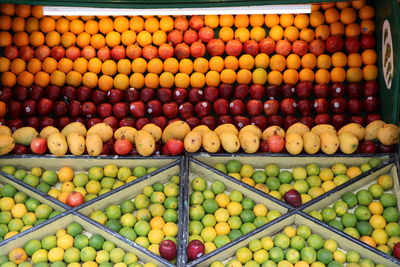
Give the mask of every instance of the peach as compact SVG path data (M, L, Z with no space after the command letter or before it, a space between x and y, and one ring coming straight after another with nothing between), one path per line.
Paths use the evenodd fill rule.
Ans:
M111 56L110 49L106 46L101 48L97 51L97 57L103 62L111 58Z
M74 46L67 48L66 53L65 53L67 58L68 58L74 61L76 59L80 57L81 53L80 49L77 47Z
M50 49L49 47L45 45L40 45L42 46L37 47L35 51L35 58L36 58L42 61L47 57L50 55Z
M88 60L95 57L96 55L96 50L91 46L87 46L83 48L81 52L81 56Z
M190 49L188 45L184 43L179 43L175 48L175 54L179 61L180 60L184 58L188 58L190 55Z
M174 48L169 44L162 44L158 49L158 53L160 58L164 60L168 58L171 58L174 54Z
M277 54L282 54L280 55L287 56L291 51L292 47L290 42L286 40L279 40L276 45L275 50Z
M15 46L7 46L4 51L4 55L9 59L12 60L18 57L18 48Z
M307 43L305 41L301 40L297 40L293 42L292 47L292 52L300 56L301 56L305 55L308 51L309 47Z
M126 55L129 59L133 59L137 58L141 56L142 50L140 46L136 45L129 45L126 49Z
M259 43L259 49L261 53L264 53L268 55L272 54L275 51L276 43L272 38L268 37L267 38L263 38Z
M225 46L224 42L220 39L212 39L212 40L208 42L207 46L207 50L210 55L213 56L219 56L224 54L225 50Z

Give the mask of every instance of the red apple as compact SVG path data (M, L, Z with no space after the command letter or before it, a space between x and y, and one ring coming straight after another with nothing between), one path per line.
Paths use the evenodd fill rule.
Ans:
M359 42L358 38L353 37L349 37L345 39L345 44L344 44L346 51L348 54L357 53L359 51L360 47L360 40Z
M226 99L220 98L215 101L214 101L213 105L213 109L216 115L220 116L221 115L227 115L229 112L229 103Z
M123 97L124 101L129 102L137 101L139 98L139 92L136 88L132 88L132 87L123 91ZM98 89L97 91L99 91Z
M378 93L379 89L379 85L377 81L373 80L371 81L365 81L363 85L363 88L364 96L368 97L369 96L376 96Z
M46 117L41 117L40 120L40 128L42 129L48 126L55 126L55 120L52 118L45 116Z
M299 121L294 115L289 115L285 117L283 122L283 126L286 131L290 126L291 126Z
M296 89L295 85L287 84L283 84L285 85L282 85L281 89L282 97L287 98L293 98L295 95Z
M5 58L6 56L9 60L13 60L17 58L19 53L18 48L15 46L7 46L8 47L5 47L4 52Z
M221 98L229 99L231 96L233 92L233 88L231 84L220 84L219 89L219 94Z
M183 35L183 40L186 44L190 45L198 40L198 36L197 32L191 29L190 29L186 31L185 31Z
M228 56L231 56L238 57L241 53L243 49L243 47L242 43L238 40L234 40L236 39L228 41L225 47L225 51Z
M235 86L234 93L233 97L235 98L244 100L247 96L249 93L249 86L245 84L239 84Z
M302 200L300 194L297 190L293 189L291 189L284 194L284 198L285 202L295 207L297 207L301 206L302 202Z
M373 114L367 114L366 119L366 124L368 124L376 120L381 120L381 116L379 114L375 114L371 113Z
M80 86L77 90L76 94L79 101L84 102L90 100L90 99L92 95L92 89L90 87L84 86Z
M310 116L306 116L302 117L299 121L301 123L307 126L311 129L314 125L314 118Z
M179 104L183 103L185 101L188 94L187 90L183 88L175 88L172 95L175 102L177 102Z
M265 90L266 90L266 96L270 99L275 99L279 98L281 94L281 90L280 90L279 86L274 85L270 85L268 86L267 86Z
M230 110L230 114L235 115L240 115L244 114L245 110L245 105L243 101L239 99L238 99L231 101L229 105Z
M178 155L182 153L184 149L184 145L182 141L181 140L173 139L169 139L165 144L165 146L168 151L170 155L174 156Z
M71 119L68 117L60 117L62 118L58 118L56 122L57 126L58 129L62 129L67 125L70 123L71 123ZM88 123L88 127L89 129L89 125Z
M314 90L314 94L316 98L327 98L329 95L329 88L327 84L315 84L313 90Z
M136 126L136 120L132 118L128 117L121 119L119 125L119 127L127 126L134 127Z
M38 155L45 153L47 149L47 141L45 138L39 137L37 137L33 139L30 144L30 149L36 154L40 154Z
M58 100L58 101L55 102L54 105L53 111L55 116L58 117L62 117L67 115L68 109L68 104L67 106L66 102Z
M332 116L332 125L338 130L343 127L343 126L347 124L348 118L343 114L336 114Z
M87 128L89 128L96 124L104 122L100 119L98 118L91 118L87 120Z
M259 152L264 153L266 153L270 152L268 145L268 140L265 140L261 142L259 148Z
M228 123L233 124L233 120L231 116L225 115L221 115L223 116L219 116L217 119L217 124L219 125L226 124Z
M248 100L246 103L246 107L248 115L251 116L257 116L261 114L263 109L263 105L261 101L259 100Z
M141 118L139 118L136 123L137 130L138 129L142 129L145 125L149 123L149 119L145 117Z
M159 248L160 255L167 260L171 261L171 260L175 259L175 258L177 254L177 248L175 243L171 240L163 240L160 245Z
M153 123L158 126L162 129L164 129L167 124L167 121L165 117L163 116L159 116L157 117L152 117L150 122Z
M283 126L283 118L281 116L277 115L272 115L268 117L268 125L271 126Z
M380 143L379 143L377 147L378 154L379 153L393 153L395 149L394 145L388 146L389 145L384 145Z
M219 91L217 87L207 86L204 90L204 100L211 102L213 102L218 98L219 92Z
M144 102L147 102L154 99L155 97L155 90L154 90L150 88L144 88L140 90L140 94L139 99Z
M172 93L171 89L167 88L159 88L156 93L157 93L157 98L163 103L170 102L172 99Z
M367 34L363 34L362 36L361 34L360 43L361 47L363 50L367 49L371 49L375 48L376 44L376 39L374 35Z
M36 111L36 102L32 100L28 99L24 101L22 105L23 114L27 116L30 116L35 115Z
M53 107L53 101L49 99L45 98L43 98L39 100L37 106L37 110L38 114L42 115L46 115L50 113L52 111Z
M263 85L257 84L252 84L249 88L250 97L253 99L260 100L262 100L264 96L264 90L265 90Z
M82 115L86 117L87 118L91 118L95 116L96 114L96 106L93 102L87 101L82 104L80 110Z
M250 124L250 119L246 117L242 116L235 116L233 120L233 124L239 129L244 128L242 127L246 126Z
M13 99L19 101L23 101L27 99L29 94L28 88L21 86L15 86L13 90Z
M213 39L214 37L214 32L212 28L208 27L204 27L200 29L198 33L198 38L204 42L207 43Z
M375 143L371 141L365 141L360 144L360 151L361 153L370 154L375 154L377 149Z
M162 115L162 103L158 100L151 100L151 101L147 103L147 112L150 116L154 117Z
M49 85L46 89L46 95L49 99L54 101L59 99L61 95L61 88L57 86L53 85Z
M108 101L112 104L114 104L122 101L123 99L123 91L116 89L112 89L108 91L107 94Z
M268 37L267 38L263 38L259 43L259 49L261 53L264 53L268 55L272 54L275 51L276 43L272 38Z
M11 100L12 99L13 91L11 88L2 86L0 90L0 100L4 102L7 102ZM43 88L35 85L31 88L30 98L34 100L38 100L42 95L43 91ZM34 99L32 96L37 93L38 97Z
M38 118L39 117L35 117L31 116L32 117L27 117L25 120L25 126L27 126L35 128L37 131L39 128L40 122Z
M69 116L73 118L78 117L80 116L81 104L79 101L73 100L69 102L68 107Z
M257 116L251 117L251 124L254 125L255 125L262 131L267 127L268 121L267 123L267 118L265 116L261 115Z
M220 56L224 54L225 50L225 46L224 42L220 39L211 39L207 44L207 52L212 56Z
M205 246L204 245L201 241L197 240L193 240L189 242L187 249L187 253L189 260L194 260L200 257L204 254L205 250Z
M125 102L120 102L113 105L113 113L116 118L121 119L125 117L128 113L129 109L128 104Z
M349 99L348 102L348 109L350 114L355 115L361 114L361 113L363 110L363 101L358 99Z
M197 117L201 118L210 114L212 106L210 105L212 104L206 101L200 101L195 105L194 110L197 116Z
M314 121L316 125L323 124L330 124L331 120L331 116L330 118L329 114L325 113L323 114L317 114L314 119Z
M65 54L66 58L71 59L73 61L80 57L81 53L80 49L78 47L72 46L67 48Z
M28 147L24 145L18 144L17 143L11 152L13 154L28 154Z
M280 104L280 108L283 114L287 115L291 115L295 114L297 106L297 105L294 99L292 98L286 98L282 100Z
M209 129L214 130L216 127L216 119L212 116L206 116L201 118L201 124L207 126Z
M168 118L168 119L172 119L176 117L177 117L178 113L178 106L176 102L170 102L168 103L164 103L163 106L163 112L164 116Z
M301 115L304 116L309 116L311 113L313 109L313 104L311 100L306 99L302 99L298 101L297 106L298 104L298 109Z
M308 98L310 96L312 92L313 86L311 82L299 82L296 86L296 93L299 98Z
M342 50L344 46L344 42L342 38L340 36L334 35L336 36L330 36L326 39L325 44L326 49L329 53L334 54L332 53L338 52Z
M140 118L144 116L145 114L145 106L144 102L140 101L130 102L129 108L131 115L135 118Z
M364 107L366 112L369 113L374 113L378 112L379 108L379 98L375 96L369 96L365 98L364 103Z
M198 88L192 88L188 93L188 98L190 102L195 104L203 100L204 96L204 94L202 90Z
M270 99L265 102L263 106L265 115L269 116L270 115L274 115L278 113L279 109L279 103L278 101L274 99Z
M183 119L187 119L191 117L193 117L193 105L189 102L185 102L179 106L179 111L180 115Z
M7 103L7 112L11 118L19 118L21 116L22 110L22 106L21 102L16 101L12 100Z
M192 129L200 125L201 123L200 119L199 119L195 117L192 117L185 120L185 121L190 127Z
M256 41L252 40L246 40L243 45L243 49L245 53L250 55L254 57L259 53L259 45Z
M324 53L325 49L325 43L320 39L316 39L312 41L311 40L309 47L309 51L316 56L318 56Z
M62 90L62 94L64 98L65 99L70 101L72 100L76 100L76 88L72 86L65 86L65 88L64 86Z
M141 47L136 44L132 44L134 45L128 45L126 49L126 56L130 59L135 59L141 56L142 52L142 51ZM160 56L161 58L161 53Z
M347 89L345 84L341 83L333 83L331 86L331 97L333 98L344 97L346 94Z
M188 58L190 55L190 48L187 44L183 43L180 43L176 45L175 50L175 55L179 61L180 60L186 58Z
M349 83L347 87L347 93L350 98L361 98L362 94L362 90L363 90L360 84L358 83Z
M364 117L360 116L351 116L350 118L350 122L352 123L356 123L362 125L364 125Z
M80 122L81 123L86 127L87 123L86 119L79 117L78 118L74 118L75 123L76 122Z
M330 109L333 113L342 114L346 112L347 108L347 103L346 99L342 98L334 98L333 100L332 98L330 105Z
M280 40L276 42L275 52L278 54L285 56L289 55L292 49L291 43L289 41L285 40Z

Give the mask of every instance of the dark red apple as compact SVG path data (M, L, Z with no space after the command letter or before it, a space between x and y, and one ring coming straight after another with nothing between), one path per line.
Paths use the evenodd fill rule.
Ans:
M149 119L145 117L141 118L139 118L136 123L137 130L138 129L142 129L145 125L149 123Z
M219 89L219 94L221 98L229 99L231 96L233 92L233 88L231 84L220 84Z
M206 101L200 101L195 105L194 110L197 116L197 117L201 118L210 114L212 106L211 103L210 103Z
M189 102L185 102L179 106L179 111L180 115L183 119L187 119L191 117L193 117L193 105Z
M153 89L149 88L144 88L140 90L140 94L139 99L144 102L149 102L149 101L154 99L155 97L155 91Z
M17 129L18 129L24 126L24 124L23 120L19 118L14 118L16 119L12 119L7 121L7 125L11 130L13 132Z
M124 101L129 102L133 102L138 100L139 98L139 91L135 88L130 87L130 88L127 89L123 91L123 97Z
M379 114L375 114L373 113L371 114L367 114L366 119L366 124L368 124L376 120L381 120L381 116Z
M361 83L349 83L347 87L347 93L349 98L361 98L363 89L362 88L360 84Z
M361 113L363 110L363 101L358 99L349 99L348 102L348 109L350 114L355 115L361 114Z
M255 100L251 99L253 100L249 100L246 102L246 106L247 112L249 116L257 116L261 114L263 110L263 105L261 101L259 100Z
M31 141L30 146L31 151L35 153L36 154L40 154L38 155L45 153L47 149L47 140L41 137L36 137Z
M298 118L293 115L289 115L285 117L283 122L283 126L285 130L289 128L292 125L298 122L299 121Z
M40 118L40 128L42 129L48 126L55 126L55 120L52 118L45 116Z
M45 98L43 98L39 100L37 106L37 110L38 114L42 115L46 115L50 113L52 111L53 107L53 101L49 99Z
M229 123L232 124L233 122L233 120L231 116L226 115L222 115L223 116L219 116L217 119L217 124L220 125Z
M343 114L336 114L332 116L332 125L338 130L342 127L347 124L348 118Z
M113 105L113 114L117 119L121 119L125 117L128 113L129 109L128 104L125 102L120 102Z
M251 84L249 88L250 97L253 99L260 100L262 100L264 96L264 90L265 90L263 85L257 84Z
M166 103L171 101L172 99L172 93L171 89L167 88L159 88L156 93L157 93L157 99L161 101L162 103Z
M113 131L117 130L117 129L119 125L119 121L116 117L112 116L110 116L105 118L104 117L103 122L109 125L113 130Z
M108 91L107 94L108 101L112 104L114 104L122 101L123 99L123 91L116 89L112 89Z
M151 101L147 103L147 113L153 117L159 116L162 115L163 112L162 107L162 103L158 100L151 100Z
M23 114L27 116L30 116L35 115L36 111L36 102L30 99L28 99L24 101L22 105Z
M266 129L268 122L266 117L262 115L257 116L251 117L251 124L254 125L256 125L262 132L265 128Z
M266 153L270 152L268 145L268 140L265 140L261 142L259 148L259 152Z
M207 101L211 102L211 103L215 101L218 97L219 93L219 91L217 87L207 86L204 90L204 100Z
M119 127L127 126L134 127L136 126L136 120L130 117L126 117L126 118L121 119L119 125Z
M248 96L249 92L249 86L245 84L238 84L237 86L236 84L234 91L234 95L233 97L237 99L241 99L243 100Z
M28 147L24 145L18 144L17 143L11 152L13 154L28 154Z
M364 82L363 87L364 96L368 97L369 96L376 96L378 93L379 89L379 85L377 81L373 80L372 81L368 81Z
M360 116L351 116L350 118L350 122L353 123L358 123L356 124L364 125L364 117Z
M27 126L35 128L37 131L39 128L40 122L38 117L30 116L32 117L27 117L25 120L25 126Z
M58 118L56 122L57 127L58 129L62 129L67 125L70 123L71 123L71 119L68 117L60 117L62 118ZM88 126L89 128L89 123Z
M361 34L360 43L361 47L363 50L367 49L371 49L375 48L376 44L376 39L374 35L367 34L363 34L362 36Z
M259 49L261 53L264 53L268 55L272 54L275 51L276 43L272 38L268 37L267 38L263 38L259 43Z
M92 94L92 98L93 104L94 102L97 106L98 105L102 103L106 100L107 96L107 93L103 91L99 90L94 90Z
M327 99L323 98L319 98L314 100L314 111L319 114L323 113L327 113L329 109L329 103Z
M167 260L171 261L171 260L175 259L175 258L177 254L177 248L175 243L171 240L163 240L160 245L159 248L160 255Z
M21 116L22 110L22 106L21 102L16 101L12 100L7 103L8 107L7 106L8 113L11 118L19 118Z
M334 35L335 36L330 36L326 39L325 44L326 49L329 53L334 54L332 53L338 52L342 50L344 46L344 42L342 38L340 36Z
M342 83L334 83L331 85L330 92L331 90L330 96L333 98L341 98L345 96L347 91L346 85Z
M46 95L49 99L54 101L59 99L61 95L61 88L57 86L53 85L49 85L46 89Z
M29 92L28 88L21 86L15 86L13 90L13 99L19 101L23 101L27 99L29 94Z
M207 126L209 129L214 130L216 127L216 119L212 116L206 116L201 118L201 124Z
M91 118L95 116L96 114L96 106L93 102L87 101L82 104L80 110L82 115L86 117L87 118Z
M291 189L284 194L284 198L285 202L295 207L297 207L301 206L302 202L301 197L298 191L294 189Z
M192 88L188 93L188 98L190 102L194 104L199 102L203 100L204 96L204 94L202 90L198 88Z
M89 128L96 124L104 122L99 118L91 118L87 120L87 128Z
M295 114L297 106L297 105L296 101L292 98L284 98L280 103L280 108L283 114L287 115L291 115Z
M250 124L250 119L246 117L242 116L235 116L233 120L233 124L239 129L244 128L242 127L246 126Z
M54 105L53 111L55 116L58 117L62 117L67 115L68 109L68 105L63 101L59 100L55 102Z
M259 53L259 45L256 41L252 40L246 40L243 45L243 49L245 53L250 55L254 57Z
M283 126L283 118L281 116L277 115L272 115L268 117L268 126L281 126L279 127Z
M281 91L279 86L274 85L270 85L265 88L266 96L270 99L276 99L280 97L281 95Z
M230 113L230 114L235 115L240 115L244 114L245 110L245 105L243 101L239 99L235 99L237 100L234 100L229 103Z
M379 108L379 98L375 96L369 96L365 98L364 103L364 107L366 112L369 113L374 113L378 112Z
M295 96L296 88L294 85L287 84L283 84L285 85L282 85L281 89L282 97L287 98L293 98Z
M316 125L323 124L330 124L331 120L331 116L330 118L329 114L323 113L325 114L317 114L314 119L314 121Z
M140 118L144 116L145 114L145 104L141 101L130 102L129 108L131 115L135 118Z
M311 129L314 125L314 118L310 116L305 116L301 118L300 118L299 122L307 126Z
M377 147L378 154L379 153L393 153L395 149L394 145L387 146L389 145L384 145L381 143L379 143Z
M188 94L188 90L183 88L175 88L173 92L173 97L174 101L178 103L179 104L183 103L186 99Z
M74 120L75 122L79 122L82 123L86 128L87 123L86 119L79 117L77 118L75 118Z
M84 86L80 86L77 90L77 99L82 102L89 101L92 95L92 89L90 87Z
M216 100L215 100L213 104L213 109L216 115L220 116L221 115L227 115L229 112L229 103L226 99L220 98Z
M313 90L314 90L314 94L316 98L327 98L329 95L329 88L327 84L315 84Z
M274 115L278 113L279 109L279 103L278 101L274 99L270 99L270 100L265 101L264 106L263 104L264 112L267 116L272 115Z
M64 88L63 86L62 93L63 97L67 100L76 100L76 88L72 86L65 86Z
M296 95L300 98L307 98L311 95L313 87L312 83L310 82L299 82L296 86Z
M190 127L192 129L200 125L201 123L200 119L199 119L195 117L192 117L185 120L185 121Z
M303 116L309 116L311 113L313 109L313 104L311 100L306 99L302 99L298 101L297 106L298 104L298 109L302 117Z
M2 86L0 90L0 100L4 102L7 102L11 100L13 92L11 88ZM40 95L37 99L33 99L32 96L32 91L31 89L31 94L30 98L34 100L36 100L40 98L41 96L41 94L38 95ZM34 88L40 88L42 87L34 86L33 85L32 89ZM36 92L37 89L35 89Z
M68 106L69 116L73 118L75 117L79 117L80 116L81 104L79 101L73 100L69 102Z
M166 118L171 119L175 118L178 114L178 106L176 102L171 102L167 103L164 103L163 106L163 113Z
M342 98L335 98L331 100L330 106L330 110L334 113L338 114L342 114L346 112L347 108L347 103L346 99Z
M375 154L377 149L377 148L374 142L370 141L365 141L361 143L360 147L360 151L361 153L370 154Z
M359 42L358 38L353 37L349 37L345 39L345 44L344 44L346 51L348 54L357 53L359 51L360 47L360 40Z
M167 124L167 121L165 117L163 116L160 116L156 117L152 117L150 121L152 123L153 123L158 126L162 129L164 129Z

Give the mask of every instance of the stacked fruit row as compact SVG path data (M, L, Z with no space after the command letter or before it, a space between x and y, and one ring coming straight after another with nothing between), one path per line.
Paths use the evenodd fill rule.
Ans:
M374 8L363 1L353 1L313 6L312 14L254 15L212 15L184 17L104 17L84 16L50 17L42 15L40 6L3 5L0 31L5 54L0 59L3 86L0 97L0 118L7 114L9 120L0 119L14 130L25 125L40 129L50 125L57 125L61 128L71 121L80 121L89 127L103 120L114 128L127 125L140 128L146 123L153 122L164 128L168 120L179 118L194 126L204 124L212 129L223 123L233 123L239 127L252 123L263 129L273 124L286 128L299 121L309 126L330 123L339 128L348 122L363 124L379 119L379 107L375 43Z

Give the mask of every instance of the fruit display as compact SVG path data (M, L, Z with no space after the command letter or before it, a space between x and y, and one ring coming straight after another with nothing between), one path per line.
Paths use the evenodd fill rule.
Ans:
M346 189L342 190L336 195L334 200L328 200L328 202L318 204L319 208L313 205L306 209L310 215L349 235L386 254L397 257L394 251L394 247L400 240L400 227L399 222L400 214L397 201L397 195L393 189L398 187L398 177L395 172L393 166L388 166L371 175L366 181L362 180L355 185L353 190Z
M218 124L233 123L239 128L252 123L264 130L268 126L277 125L286 129L296 122L302 122L311 128L317 124L333 124L337 129L352 121L363 125L381 118L379 110L380 104L375 29L375 9L373 5L362 0L336 4L314 5L310 14L261 14L170 16L45 16L41 6L3 4L0 8L1 17L0 34L3 51L0 60L1 86L0 103L0 115L2 122L14 130L23 126L30 126L40 130L49 125L61 128L75 120L89 126L103 121L114 127L128 125L139 129L149 122L165 125L169 121L180 119L194 126L204 124L213 130Z
M242 164L238 159L232 159L225 163L217 163L212 167L240 181L291 205L297 207L312 200L345 183L380 165L382 161L378 158L367 159L361 166L347 166L343 163L336 163L326 167L322 167L318 164L312 163L306 165L287 168L281 168L278 164L272 163L267 164L263 169L255 167L249 164Z

